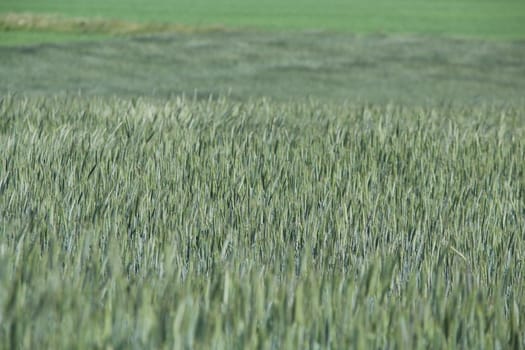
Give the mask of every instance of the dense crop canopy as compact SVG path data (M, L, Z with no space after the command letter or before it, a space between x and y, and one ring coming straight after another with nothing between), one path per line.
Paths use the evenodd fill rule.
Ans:
M386 105L325 105L318 103L277 103L261 100L238 103L227 99L196 101L179 98L168 101L83 98L27 98L3 96L0 105L0 348L55 348L88 347L139 348L335 348L524 348L525 178L524 108L488 106L472 108L435 107L431 109Z

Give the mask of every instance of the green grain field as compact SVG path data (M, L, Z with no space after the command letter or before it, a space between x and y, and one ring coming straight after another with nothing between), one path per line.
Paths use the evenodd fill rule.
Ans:
M525 94L525 3L521 1L297 1L208 1L66 1L3 0L0 4L0 349L525 349Z
M248 349L347 348L520 348L524 347L525 264L525 163L525 108L411 108L393 105L278 104L263 100L242 102L175 99L171 101L81 98L30 99L6 96L0 102L1 135L0 223L0 345L4 348L198 348Z

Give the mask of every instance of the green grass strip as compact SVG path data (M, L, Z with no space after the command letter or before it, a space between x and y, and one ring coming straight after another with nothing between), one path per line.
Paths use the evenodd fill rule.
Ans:
M65 17L61 15L49 14L21 13L9 13L0 16L0 31L6 32L15 31L27 31L50 32L77 34L96 34L119 35L130 35L173 32L191 33L217 31L226 31L224 27L218 26L202 27L169 23L136 22L123 20L96 18Z

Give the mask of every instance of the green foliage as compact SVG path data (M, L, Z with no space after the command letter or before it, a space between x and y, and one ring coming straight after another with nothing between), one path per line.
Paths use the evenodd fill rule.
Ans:
M319 348L524 348L524 343L525 160L524 108L494 107L417 109L403 106L305 103L279 103L257 100L240 103L226 99L195 101L179 98L166 101L69 97L40 99L4 96L0 99L0 332L0 348L222 348L226 349Z

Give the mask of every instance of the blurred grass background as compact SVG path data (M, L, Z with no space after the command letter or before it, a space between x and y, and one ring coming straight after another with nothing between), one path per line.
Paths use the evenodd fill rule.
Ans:
M5 0L0 3L0 45L4 45L70 41L76 39L62 34L64 28L59 22L53 27L39 29L26 24L16 26L5 22L6 15L30 14L36 21L39 16L57 16L63 18L81 18L85 20L118 20L136 25L149 27L161 24L167 25L174 24L191 28L221 27L243 29L261 29L273 31L283 31L323 30L352 33L415 34L450 37L464 37L503 40L520 40L525 38L525 2L517 0L487 1L462 0L458 1L449 0L434 2L415 0L404 0L390 1L380 0L366 1L362 0L346 1L330 0L321 2L308 0L304 1L295 0L281 1L274 0L258 1L225 0L219 1L200 0L192 1L186 0L178 1L156 0L152 2L137 0L123 2L118 0L100 1L63 1ZM92 34L88 31L77 37L81 40ZM106 35L111 33L111 26L106 26ZM34 31L43 33L35 36Z
M444 102L474 104L498 102L511 103L522 103L525 86L525 43L515 42L438 38L401 35L355 35L344 33L301 33L233 31L187 34L170 34L111 39L100 41L62 45L44 45L17 47L0 47L0 92L20 92L33 95L76 93L95 95L150 96L163 98L184 93L206 98L211 95L227 95L236 99L245 99L251 96L265 96L280 100L313 98L330 101L355 100L377 102L394 102L414 104L434 104Z
M149 1L141 0L122 1L116 0L64 1L4 0L0 3L0 13L19 12L51 13L77 17L96 17L145 22L161 22L191 25L223 25L229 27L245 27L284 30L320 29L364 33L412 33L509 39L514 38L525 39L525 2L518 0L489 1L485 0L445 0L437 1L403 0L390 1L382 0L355 0L351 1L331 0L322 1L304 0L289 0L285 1L271 0L223 0L219 1L201 0L180 0L176 1L162 0Z
M525 83L525 40L525 2L509 0L495 2L466 0L433 2L412 0L388 1L258 1L229 0L225 1L122 1L19 1L5 0L0 5L0 64L1 91L31 94L82 93L95 95L116 94L131 96L143 95L162 97L183 93L203 96L228 94L234 98L265 96L280 99L318 97L334 100L359 99L380 102L387 101L433 103L445 100L472 103L487 101L521 102ZM82 43L63 47L43 44L78 42ZM29 48L12 48L37 44Z

